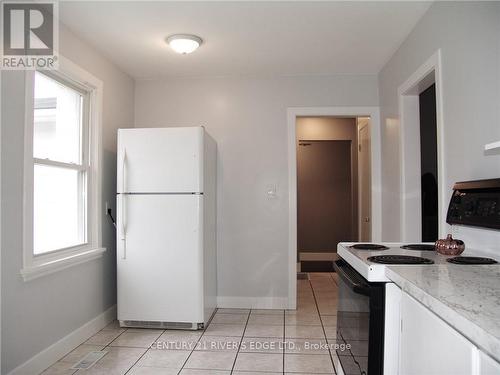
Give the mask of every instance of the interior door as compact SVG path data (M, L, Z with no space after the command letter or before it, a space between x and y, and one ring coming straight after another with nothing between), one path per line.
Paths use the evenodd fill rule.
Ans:
M355 240L355 235L353 229L353 207L351 151L351 141L336 141L300 141L297 154L298 198L298 248L300 252L336 252L338 242Z
M363 242L367 242L371 241L371 154L370 131L369 126L367 123L358 130L358 148L359 152L358 156L359 170L358 168L359 192L359 202L360 238L359 240Z
M203 192L203 141L204 131L202 127L186 127L187 128L122 129L118 130L118 154L117 181L118 193L128 192L139 193L154 193Z
M204 322L202 303L203 293L202 225L203 196L197 195L122 194L117 198L124 201L118 203L119 233L117 248L118 298L118 320L136 320L182 322ZM126 232L122 241L122 231Z

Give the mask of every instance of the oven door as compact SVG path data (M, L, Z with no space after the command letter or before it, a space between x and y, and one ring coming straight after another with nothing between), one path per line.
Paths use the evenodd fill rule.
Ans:
M338 277L339 296L337 312L337 340L336 352L344 374L349 375L383 375L384 320L385 288L385 283L370 283L365 279L347 263L342 258L334 262L334 267Z

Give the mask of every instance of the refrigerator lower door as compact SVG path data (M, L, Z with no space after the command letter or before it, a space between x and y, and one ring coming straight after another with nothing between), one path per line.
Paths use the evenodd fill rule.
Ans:
M203 195L119 194L118 199L117 278L118 302L118 319L124 325L133 326L166 327L165 323L192 323L195 329L197 323L204 323L203 284ZM191 328L180 324L178 328Z

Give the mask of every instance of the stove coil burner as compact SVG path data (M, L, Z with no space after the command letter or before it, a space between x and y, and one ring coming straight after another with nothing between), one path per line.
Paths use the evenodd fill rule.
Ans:
M454 264L469 265L483 265L494 264L499 263L493 259L490 258L480 257L458 256L457 257L449 258L446 261Z
M425 251L435 251L435 247L434 245L426 244L409 244L401 246L402 249L412 250Z
M389 249L389 248L383 245L375 244L363 243L359 243L361 244L357 244L350 246L351 248L361 250L385 250Z
M420 257L401 255L382 255L380 256L376 256L368 257L367 260L371 262L383 264L396 264L394 265L402 264L406 264L410 265L415 264L432 264L435 262L430 259Z

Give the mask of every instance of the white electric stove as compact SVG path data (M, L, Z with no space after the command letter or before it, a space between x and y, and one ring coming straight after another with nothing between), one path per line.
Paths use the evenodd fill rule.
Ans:
M418 263L418 261L409 264L421 265L432 264L450 264L447 260L456 256L447 256L437 253L433 248L434 243L421 243L415 245L425 245L433 250L414 250L401 248L403 246L414 245L405 243L378 243L369 245L378 245L386 247L386 249L374 250L363 248L363 244L347 242L342 242L338 244L337 251L338 255L344 260L369 282L388 282L390 281L385 274L385 270L387 266L409 265L405 263L400 264L396 263L386 264L376 263L368 259L375 256L391 256L398 255L422 258L432 261L432 263ZM488 252L466 248L466 250L460 255L463 257L477 257L493 259L500 262L500 256L495 256Z

